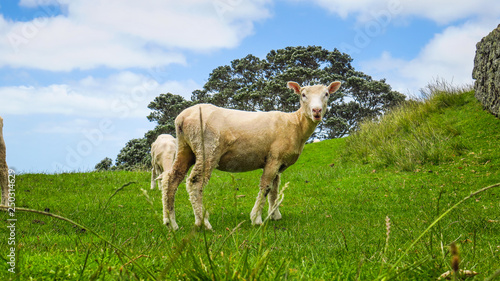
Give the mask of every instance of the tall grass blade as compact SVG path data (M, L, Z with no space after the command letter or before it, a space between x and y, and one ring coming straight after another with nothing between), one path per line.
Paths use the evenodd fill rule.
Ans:
M80 273L80 278L79 276L78 280L82 280L83 274L87 265L88 258L90 253L90 247L87 251L87 252L84 262L82 269Z
M500 276L500 267L495 273L484 280L485 281L490 281L495 280L495 278Z
M129 182L123 185L119 188L115 190L113 194L109 197L105 204L103 208L103 210L107 210L106 209L110 201L118 192L123 190L126 186L128 186L132 184L134 184L137 182Z

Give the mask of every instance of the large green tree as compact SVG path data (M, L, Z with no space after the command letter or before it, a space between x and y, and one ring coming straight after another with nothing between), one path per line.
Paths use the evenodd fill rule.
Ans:
M243 58L231 61L230 65L220 66L214 69L209 75L208 79L203 88L193 92L189 101L180 96L170 93L158 95L147 107L152 110L151 114L147 117L150 121L159 123L155 129L146 133L145 138L146 142L149 147L159 134L166 133L175 135L174 119L183 109L198 103L208 103L227 108L255 111L266 111L277 110L291 113L299 108L299 97L291 90L286 87L286 82L294 81L304 86L321 83L327 85L334 81L342 81L342 87L329 99L328 112L311 138L338 138L350 134L361 120L367 118L374 118L405 99L404 95L392 90L385 80L375 80L370 76L355 70L351 64L352 60L350 56L335 49L331 51L318 46L311 46L305 47L299 46L270 51L265 58L259 58L250 54Z
M147 116L149 121L154 121L159 124L153 129L145 134L145 138L147 139L147 143L150 145L154 142L159 134L166 133L170 134L175 136L175 125L174 123L175 119L180 112L186 108L194 104L192 101L187 101L181 96L169 93L165 94L161 94L152 101L147 107L153 111Z
M140 139L133 139L127 142L124 148L122 148L116 159L115 164L116 168L119 169L128 170L141 169L149 166L151 161L150 150L150 146L147 142L147 138L142 138Z
M348 54L342 53L336 49L330 51L318 46L299 47L301 46L269 51L265 59L261 59L253 55L248 55L241 59L233 60L230 65L218 67L211 72L207 81L201 90L194 91L191 97L191 101L186 101L182 97L170 94L163 94L156 98L148 107L153 111L147 118L151 121L156 121L159 125L154 131L147 134L149 142L162 132L175 134L174 119L182 109L197 103L211 103L218 106L243 110L260 111L278 110L288 112L297 110L299 106L299 97L286 87L286 82L295 81L304 86L320 83L325 84L335 81L342 81L342 88L330 98L328 107L329 111L313 136L321 138L336 138L348 135L363 118L374 118L405 99L404 95L392 90L385 80L373 80L370 76L355 70L351 64L352 59Z

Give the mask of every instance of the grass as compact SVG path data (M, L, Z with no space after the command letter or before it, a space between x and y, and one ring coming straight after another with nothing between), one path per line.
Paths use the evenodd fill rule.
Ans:
M358 135L306 145L300 160L283 174L282 183L290 182L280 209L283 216L281 221L269 221L259 228L250 224L249 215L256 197L260 171L232 174L215 171L206 189L204 200L214 232L193 230L194 217L184 183L179 188L176 199L177 222L181 228L175 233L168 231L161 223L161 193L157 190L149 190L150 173L124 171L58 174L25 174L16 176L16 206L43 211L66 218L71 222L37 213L16 211L16 274L8 273L7 256L10 246L0 242L0 280L37 280L225 280L431 280L451 269L449 246L454 241L460 248L460 268L480 273L468 280L483 280L494 275L500 267L500 191L492 188L458 204L476 190L500 182L500 121L482 110L470 91L444 92L440 95L434 91L425 101L411 102L417 109L405 109L392 118L388 115L378 122L363 127ZM0 228L0 237L9 237L7 213L1 212L5 227ZM388 125L385 120L391 118L400 120Z
M365 122L360 126L359 131L347 140L348 144L344 154L351 158L356 157L366 163L371 163L377 166L385 166L394 165L405 171L413 171L419 164L426 163L435 164L446 163L455 157L463 154L470 148L466 138L460 136L463 132L470 133L475 133L475 128L471 127L464 130L460 123L468 112L463 111L468 109L465 105L475 100L470 89L450 89L444 84L438 84L433 86L429 86L424 99L408 101L403 105L377 120ZM445 115L451 112L459 115L455 116Z

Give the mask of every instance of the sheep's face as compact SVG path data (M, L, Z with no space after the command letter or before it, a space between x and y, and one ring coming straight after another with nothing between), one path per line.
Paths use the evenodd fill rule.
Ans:
M329 99L330 95L338 90L341 84L340 82L336 81L337 82L332 82L329 86L317 85L302 87L296 82L288 82L287 85L290 89L293 89L296 94L300 95L300 99L301 107L306 114L312 121L317 123L321 121L326 111L328 99Z

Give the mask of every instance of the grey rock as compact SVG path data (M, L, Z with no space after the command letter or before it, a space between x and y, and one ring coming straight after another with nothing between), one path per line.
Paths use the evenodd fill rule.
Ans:
M475 92L475 96L481 103L485 109L486 109L494 115L500 118L500 24L498 27L476 44L476 53L474 61L474 66L472 76L476 80L474 86Z

